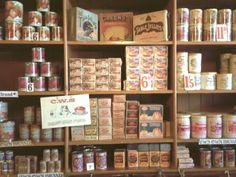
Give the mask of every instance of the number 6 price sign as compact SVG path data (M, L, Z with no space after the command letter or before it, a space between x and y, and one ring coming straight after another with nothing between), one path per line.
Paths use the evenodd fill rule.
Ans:
M150 74L141 74L140 85L141 83L141 90L144 91L148 91L153 90L153 87L152 78Z

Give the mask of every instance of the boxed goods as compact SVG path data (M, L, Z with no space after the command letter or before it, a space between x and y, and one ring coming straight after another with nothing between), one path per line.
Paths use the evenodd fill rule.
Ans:
M148 13L137 15L136 14L133 18L133 33L134 41L146 41L153 42L164 41L168 41L168 11L166 10L161 10L163 11L159 11Z
M128 165L128 168L138 168L139 158L138 150L138 146L134 144L135 145L128 145L127 150L128 148L127 153L127 157L128 159L127 158L128 163L127 161Z
M154 121L162 121L163 119L163 105L159 105L153 104L155 105L140 105L139 113L140 115L139 114L140 121L149 121L147 120Z
M139 137L140 139L153 138L163 138L163 122L141 122L143 123L139 123Z
M69 25L70 23L69 32L69 38L70 40L89 41L97 41L98 39L98 18L97 14L94 13L86 10L79 7L75 7L71 9L70 9L68 13L68 18L69 16L68 23Z
M139 112L138 114L139 110L139 102L137 101L127 101L126 104L126 137L127 139L132 138L137 138L138 132L138 122Z
M112 13L101 13L99 19L100 17L100 40L103 41L132 41L133 33L132 34L133 22L133 13L131 12L116 12Z
M116 149L114 152L114 168L122 169L125 168L126 162L126 150L124 149Z
M84 126L79 126L75 127L71 127L71 140L73 141L84 140Z

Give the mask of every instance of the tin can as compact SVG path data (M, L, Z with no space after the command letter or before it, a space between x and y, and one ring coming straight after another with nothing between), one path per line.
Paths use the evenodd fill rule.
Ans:
M196 139L206 138L207 136L207 123L206 116L204 115L191 115L191 130L192 130L191 134L192 138L198 138Z
M217 23L217 16L218 10L213 8L211 9L205 9L204 12L204 25L216 25Z
M48 12L50 9L50 0L38 0L36 1L37 5L37 11L46 12Z
M63 141L64 139L64 129L62 128L54 128L53 131L53 140L56 141Z
M210 168L212 167L211 152L209 149L205 148L200 148L200 166L203 168Z
M56 26L52 27L52 40L55 41L62 41L63 39L63 28L59 26Z
M30 77L37 77L38 75L38 67L37 63L33 62L26 62L25 65L25 76Z
M84 164L83 159L83 153L78 151L73 151L72 154L72 172L79 172L83 171L83 162Z
M19 134L20 140L29 140L30 138L30 134L29 125L27 124L20 124L19 127Z
M202 41L202 27L200 26L191 26L190 25L189 36L190 41L198 42Z
M213 155L212 159L213 163L213 167L217 168L221 168L224 167L224 151L221 149L217 148L213 148L212 151Z
M0 151L0 161L4 161L5 159L5 153L2 151Z
M96 154L96 169L99 170L103 170L107 169L107 152L105 151L97 151Z
M189 27L185 25L180 25L182 26L177 26L177 40L180 41L188 41L189 31Z
M32 142L40 142L40 129L39 125L31 125L30 128L30 137Z
M41 132L41 140L44 142L52 142L52 129L42 129Z
M192 73L200 73L201 71L202 55L201 53L189 53L188 61L189 65L189 72Z
M234 149L231 147L225 147L224 150L224 163L225 167L235 167L235 149Z
M30 159L30 172L32 173L36 173L37 171L37 163L38 159L37 156L31 156L33 155L27 157Z
M204 29L203 34L204 41L216 41L217 37L217 26L215 25L204 25Z
M215 90L216 88L216 73L214 72L202 72L201 75L201 89L204 90Z
M220 9L218 13L218 24L232 24L232 10L230 9Z
M10 142L14 140L15 136L15 122L11 121L6 121L8 122L4 122L0 123L0 133L1 131L0 137L0 141L6 142Z
M57 26L58 26L58 14L55 12L49 11L51 12L46 12L45 15L45 25L50 27Z
M210 114L206 116L208 117L207 118L208 138L222 138L222 131L223 127L222 120L222 115L218 114Z
M217 74L217 89L220 90L232 90L232 74L230 73L226 74Z
M45 77L36 77L34 81L34 90L37 91L46 91L46 84Z
M236 115L230 114L225 114L223 117L223 137L226 138L236 138Z
M33 48L32 49L32 58L33 62L45 62L45 48L39 47L35 47Z
M55 164L55 172L61 172L62 170L61 164L61 160L58 160L54 162Z
M61 78L62 77L55 76L51 76L53 77L49 77L48 84L48 90L51 91L60 91L62 89Z
M42 26L42 13L38 11L29 11L28 14L28 25L31 26L39 27Z
M178 8L177 11L177 24L178 26L183 25L189 25L189 9L187 8Z
M35 28L31 26L23 26L22 29L22 40L31 41L33 40L32 36L35 31Z
M7 175L8 171L8 165L7 161L4 161L2 165L2 172L3 176L4 174Z
M190 10L190 27L193 26L197 26L202 27L203 22L202 21L203 12L202 9L194 9Z
M40 65L40 72L41 76L46 77L50 77L52 74L52 67L51 62L42 62Z
M177 114L177 135L179 139L190 139L190 115L188 114Z
M4 27L0 26L0 40L3 40L3 28Z
M84 161L83 159L84 164L82 165L84 165L84 169L87 170L89 170L87 168L87 164L90 163L94 163L94 152L93 151L89 149L85 149L83 153Z
M12 160L8 160L7 163L8 168L8 172L9 174L13 174L14 172L14 161Z
M177 55L177 71L180 75L180 73L183 74L188 73L188 52L178 52Z
M3 122L8 120L8 104L9 103L5 102L0 101L0 122Z
M27 86L29 85L27 84L31 82L30 77L19 77L18 80L18 91L27 91L28 90Z
M21 38L21 30L22 24L18 22L14 22L9 21L5 22L5 39L8 40L20 40Z
M50 31L49 27L45 26L40 26L42 27L38 27L37 30L39 34L39 40L42 41L50 41Z
M220 55L220 73L228 73L229 71L229 67L230 59L232 54L230 53L224 53Z
M41 125L41 109L42 108L38 107L36 109L36 123L37 125Z
M33 124L34 123L35 115L35 107L33 106L26 106L28 107L24 107L24 123L27 124Z
M58 161L59 159L59 153L58 149L52 149L51 152L51 161Z
M55 171L55 165L54 161L48 161L47 164L47 172L50 173L54 173Z
M43 152L43 160L47 162L51 160L51 153L50 149L44 149Z
M40 162L40 173L47 173L47 162L42 160Z
M230 73L235 74L236 74L236 55L234 54L232 54L230 58Z
M14 160L13 156L14 158L14 154L12 150L9 150L5 152L6 156L6 161Z
M22 23L23 21L23 4L21 2L15 1L6 1L5 4L5 21L18 22Z
M233 23L232 32L232 40L235 41L236 41L236 22L234 25Z

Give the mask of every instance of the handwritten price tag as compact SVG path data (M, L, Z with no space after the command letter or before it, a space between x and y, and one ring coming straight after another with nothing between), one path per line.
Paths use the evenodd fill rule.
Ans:
M195 90L196 88L196 84L195 75L191 74L187 74L185 75L184 76L184 82L185 90Z
M218 24L217 27L217 41L227 41L227 26L224 24Z
M86 164L87 170L87 171L91 171L95 169L94 164L95 163L88 163Z
M153 90L153 87L152 78L150 74L141 74L140 85L141 83L141 90L144 91L148 91Z
M34 83L28 83L27 86L27 92L34 92Z

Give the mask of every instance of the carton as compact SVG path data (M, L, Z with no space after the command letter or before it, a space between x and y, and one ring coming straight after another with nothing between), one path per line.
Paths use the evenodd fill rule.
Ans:
M139 123L139 137L140 139L155 138L163 138L163 122L141 122L143 123Z

